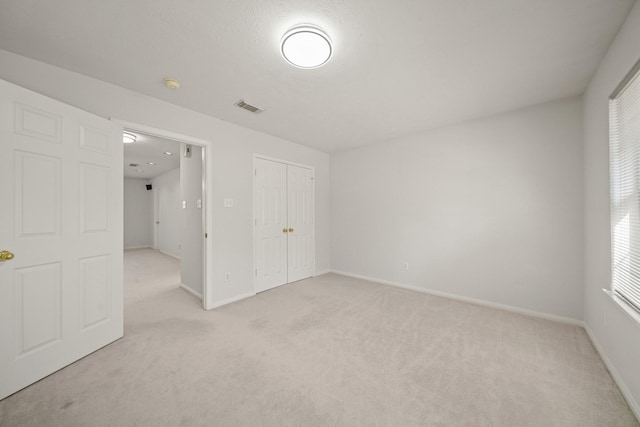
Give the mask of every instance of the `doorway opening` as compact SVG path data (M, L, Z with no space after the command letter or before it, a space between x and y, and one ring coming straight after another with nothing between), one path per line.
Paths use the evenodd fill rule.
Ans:
M158 277L158 283L164 283L168 280L175 280L175 285L197 298L206 309L206 270L205 259L206 245L205 158L206 146L187 137L131 124L123 124L126 133L134 136L135 142L124 145L124 235L125 265L128 258L137 263L135 268L146 268L158 270L158 264L162 265L163 275Z

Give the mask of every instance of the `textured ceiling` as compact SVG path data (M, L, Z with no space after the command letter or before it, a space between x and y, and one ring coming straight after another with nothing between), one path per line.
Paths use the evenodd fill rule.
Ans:
M211 0L118 0L98 1L76 0L0 0L0 48L89 76L223 119L331 153L444 125L582 93L635 0L346 0L251 0L233 1ZM327 30L334 42L334 56L325 67L303 71L287 64L279 53L279 41L284 31L298 23L313 23ZM266 110L256 116L233 105L242 98ZM168 76L181 80L182 88L177 91L166 90L161 79Z
M180 167L181 144L177 142L143 134L129 131L137 136L136 143L124 144L124 176L128 178L139 178L150 179L169 171ZM173 155L166 155L165 152L169 152ZM137 166L130 166L131 163L139 165ZM149 165L150 162L155 164Z

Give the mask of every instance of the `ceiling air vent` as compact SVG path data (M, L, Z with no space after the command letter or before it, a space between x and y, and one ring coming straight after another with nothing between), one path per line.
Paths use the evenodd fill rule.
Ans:
M132 167L138 167L139 165L135 163L129 163L129 166Z
M239 100L235 105L256 114L261 112L264 111L264 110L247 102L243 100Z

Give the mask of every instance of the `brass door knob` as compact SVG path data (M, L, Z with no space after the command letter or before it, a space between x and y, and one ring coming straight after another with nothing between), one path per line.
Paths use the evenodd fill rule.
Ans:
M287 228L283 228L282 232L283 230L283 233L287 233L288 232Z
M11 260L15 257L14 254L8 251L1 251L0 254L0 262Z
M288 231L288 232L292 232L295 230L293 228L289 228Z

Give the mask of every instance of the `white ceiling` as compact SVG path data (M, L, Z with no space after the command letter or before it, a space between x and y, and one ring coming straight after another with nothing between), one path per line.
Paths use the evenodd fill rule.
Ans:
M136 143L124 144L124 177L131 178L140 178L149 179L157 176L169 171L180 167L181 144L177 142L153 136L146 135L142 133L127 131L137 136ZM170 152L174 155L167 155L163 152ZM138 166L130 166L131 163L138 164ZM150 162L156 165L149 165Z
M89 76L220 118L331 153L444 125L582 93L635 0L315 0L192 0L185 2L170 0L119 0L97 1L75 0L0 0L0 48ZM325 29L334 40L334 56L326 66L311 71L289 66L279 53L279 40L286 30L298 23L312 23ZM256 116L233 105L242 98L266 110ZM183 88L172 92L163 86L163 77L180 79Z

